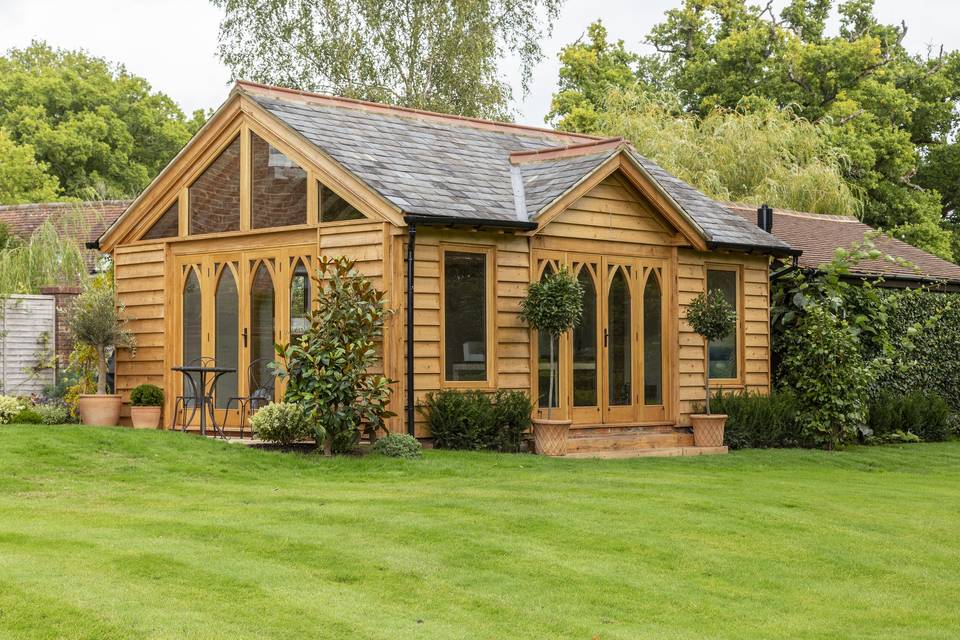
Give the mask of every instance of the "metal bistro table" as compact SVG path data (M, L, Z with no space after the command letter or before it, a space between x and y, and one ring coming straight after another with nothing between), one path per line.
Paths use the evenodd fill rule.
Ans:
M194 390L196 396L193 401L199 404L200 410L200 435L206 435L206 415L209 406L214 427L221 437L225 437L223 430L216 422L215 416L211 413L215 410L213 403L213 392L220 376L236 372L236 368L214 366L192 365L186 365L171 368L187 377L196 374L199 378L199 384ZM212 374L213 375L208 385L207 377Z

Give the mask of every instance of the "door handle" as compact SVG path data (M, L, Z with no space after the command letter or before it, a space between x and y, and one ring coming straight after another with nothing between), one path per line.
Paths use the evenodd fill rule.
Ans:
M245 349L248 345L248 330L245 326L242 332L243 342L243 346Z
M608 329L604 327L603 334L603 346L605 349L608 345Z

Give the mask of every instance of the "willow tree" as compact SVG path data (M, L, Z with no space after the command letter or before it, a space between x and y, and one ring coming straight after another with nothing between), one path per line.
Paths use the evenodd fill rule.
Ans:
M16 293L38 293L41 287L54 284L81 285L88 280L88 269L84 249L81 244L83 238L89 237L90 225L78 208L69 210L55 222L49 219L39 226L27 240L8 243L6 247L0 250L0 296Z
M468 116L504 117L512 92L498 71L498 64L510 54L518 60L523 88L526 92L532 69L542 56L541 44L550 32L563 0L323 0L210 0L225 11L220 27L219 55L235 77L363 99Z

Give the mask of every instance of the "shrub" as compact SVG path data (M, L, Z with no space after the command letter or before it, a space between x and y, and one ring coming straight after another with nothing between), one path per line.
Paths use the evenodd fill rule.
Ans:
M445 449L478 450L490 448L493 441L493 410L489 395L479 391L463 391L446 390L427 394L425 404L418 409L427 419L435 447Z
M77 343L93 348L97 356L97 394L106 394L108 360L112 351L118 346L134 347L135 341L133 336L125 327L125 321L121 316L123 309L116 304L113 289L103 284L95 284L81 293L71 305L68 317L68 325Z
M375 343L382 335L387 310L383 301L383 293L377 290L369 279L354 270L354 261L341 257L320 259L318 273L314 278L317 288L318 309L310 314L310 328L292 344L276 347L283 362L277 366L278 376L287 379L286 401L303 406L317 440L324 443L325 453L353 448L359 440L362 431L371 436L384 427L384 420L394 414L386 408L391 394L390 380L383 375L368 372L378 359Z
M24 408L10 419L10 424L41 424L42 420L41 416L38 412L31 408Z
M741 393L715 394L712 401L714 412L728 415L724 436L724 443L732 449L782 447L797 446L803 443L797 419L797 403L794 394L789 391L775 391L768 395L752 393Z
M708 293L703 291L691 301L687 307L686 320L693 330L704 339L707 344L724 339L736 329L736 314L734 309L727 301L724 293L719 290L714 290ZM707 414L711 413L711 399L708 367L705 377L705 400L704 407Z
M372 452L389 457L406 458L410 459L422 457L422 446L416 438L408 434L390 433L376 441L372 447Z
M878 394L869 404L867 425L875 438L882 438L899 431L911 433L926 441L941 441L947 439L952 429L952 415L946 402L939 394L920 391L914 391L903 395L887 391Z
M418 409L427 419L435 447L446 449L518 451L524 432L530 427L532 407L529 397L521 391L500 390L492 396L480 391L467 391L446 390L427 394L425 404Z
M495 425L495 439L494 446L501 451L518 452L520 448L524 433L530 428L533 405L528 395L521 391L513 390L500 390L495 393L493 408L493 417Z
M158 406L162 406L164 401L164 393L158 386L151 384L140 384L131 391L130 397L130 401L133 406L153 407Z
M35 410L40 417L42 424L48 425L63 424L71 421L68 409L64 404L55 403L57 404L43 404L35 406Z
M281 445L290 445L300 440L313 437L313 430L309 427L304 410L298 405L290 403L271 403L258 410L251 419L253 433L262 440Z
M0 424L6 424L10 423L12 418L25 408L25 403L17 397L0 395Z

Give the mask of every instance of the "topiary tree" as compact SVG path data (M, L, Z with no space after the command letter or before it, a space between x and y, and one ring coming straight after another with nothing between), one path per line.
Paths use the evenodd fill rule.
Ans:
M722 291L718 290L708 292L701 292L687 307L687 321L695 332L704 338L708 350L710 342L722 340L728 336L735 330L736 324L735 310L727 301ZM710 399L709 366L705 373L705 389L706 393L705 408L706 414L710 414Z
M521 304L521 318L537 331L550 336L550 351L549 355L550 369L547 415L549 420L554 401L555 361L554 342L560 334L572 329L579 324L582 315L583 303L583 288L565 266L560 270L530 285L526 296Z
M113 288L100 284L88 288L76 298L72 305L68 318L68 326L78 344L88 346L94 349L97 355L97 395L106 395L107 370L109 357L117 346L133 348L135 344L134 336L125 328L126 321L122 317L122 307L118 307L115 302Z
M290 345L277 345L276 350L282 361L276 365L278 376L287 379L285 402L302 405L317 441L323 443L325 453L348 450L356 445L362 432L374 439L377 431L384 428L386 418L396 415L386 409L389 400L391 380L382 375L368 372L378 359L375 343L382 335L387 310L381 293L368 278L354 271L355 261L342 257L321 257L315 279L318 293L318 308L310 314L310 328Z

